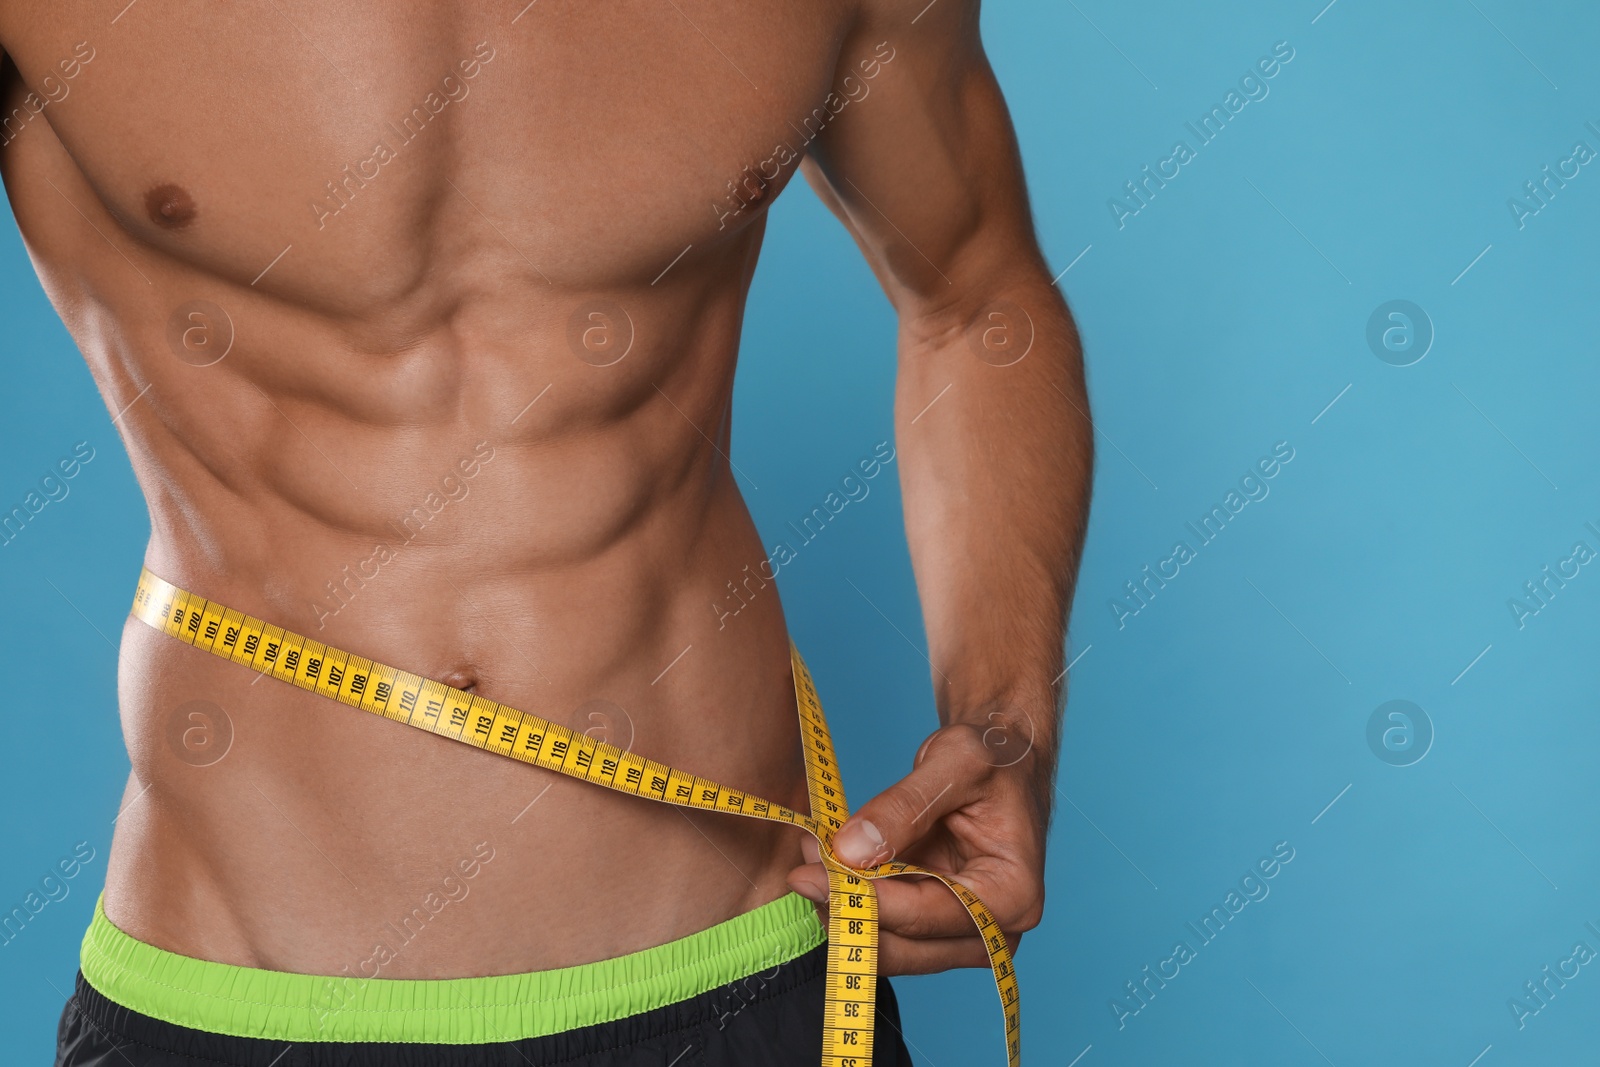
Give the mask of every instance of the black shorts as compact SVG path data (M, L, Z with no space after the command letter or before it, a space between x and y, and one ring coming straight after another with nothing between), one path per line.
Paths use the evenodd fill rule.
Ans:
M467 1067L817 1067L821 1060L827 943L776 967L678 1002L632 1016L544 1036L500 1043L461 1045L386 1043L287 1042L209 1033L158 1020L127 1009L98 993L80 975L59 1021L56 1067ZM913 1064L903 1039L897 1001L888 979L878 978L874 1050L875 1067L908 1067Z

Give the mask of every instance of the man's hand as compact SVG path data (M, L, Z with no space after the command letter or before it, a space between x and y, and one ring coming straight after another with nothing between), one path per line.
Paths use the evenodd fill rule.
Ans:
M1018 757L1033 737L1027 726L1000 722L998 716L987 724L955 723L936 730L920 747L910 774L868 802L844 824L833 840L836 857L854 867L867 868L896 859L946 874L965 885L991 909L1014 952L1023 932L1037 925L1043 913L1044 829L1048 815L1040 806L1038 775L1048 773L1037 752ZM955 895L935 878L907 877L875 879L880 911L879 972L884 975L929 973L955 967L988 967L988 957L975 923ZM814 840L807 834L802 845L810 862L790 872L788 885L820 905L825 922L829 883Z

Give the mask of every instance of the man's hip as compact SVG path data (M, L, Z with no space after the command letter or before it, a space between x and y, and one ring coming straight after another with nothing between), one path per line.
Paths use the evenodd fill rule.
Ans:
M825 936L809 902L791 894L694 935L620 958L556 970L470 979L406 980L296 975L193 960L138 942L110 924L99 907L84 941L83 970L60 1019L56 1067L412 1067L523 1067L559 1064L563 1067L813 1067L820 1059L826 964ZM910 1065L892 987L880 977L874 1046L879 1067Z

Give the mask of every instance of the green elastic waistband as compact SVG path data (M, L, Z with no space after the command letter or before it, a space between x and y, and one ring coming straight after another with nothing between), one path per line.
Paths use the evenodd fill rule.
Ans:
M313 976L234 966L182 956L139 941L112 925L99 900L81 949L81 969L87 982L104 996L133 1011L185 1027L219 1034L293 1041L485 1043L541 1036L618 1019L687 999L801 955L824 941L826 936L812 903L792 892L765 905L687 937L621 957L576 966L514 975L430 980Z

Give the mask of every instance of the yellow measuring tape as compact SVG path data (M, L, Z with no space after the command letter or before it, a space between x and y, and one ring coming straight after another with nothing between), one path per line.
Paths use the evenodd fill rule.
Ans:
M816 837L830 883L823 1067L872 1067L878 944L878 908L873 879L909 874L938 878L958 896L983 936L1004 1013L1009 1066L1020 1066L1019 991L1009 948L994 916L972 892L945 875L896 860L862 871L846 866L833 855L830 840L849 814L829 732L810 673L791 642L791 659L806 765L811 816L647 759L517 709L324 644L188 592L142 568L131 614L167 635L300 688L441 736L614 790L683 807L734 814L797 826Z

